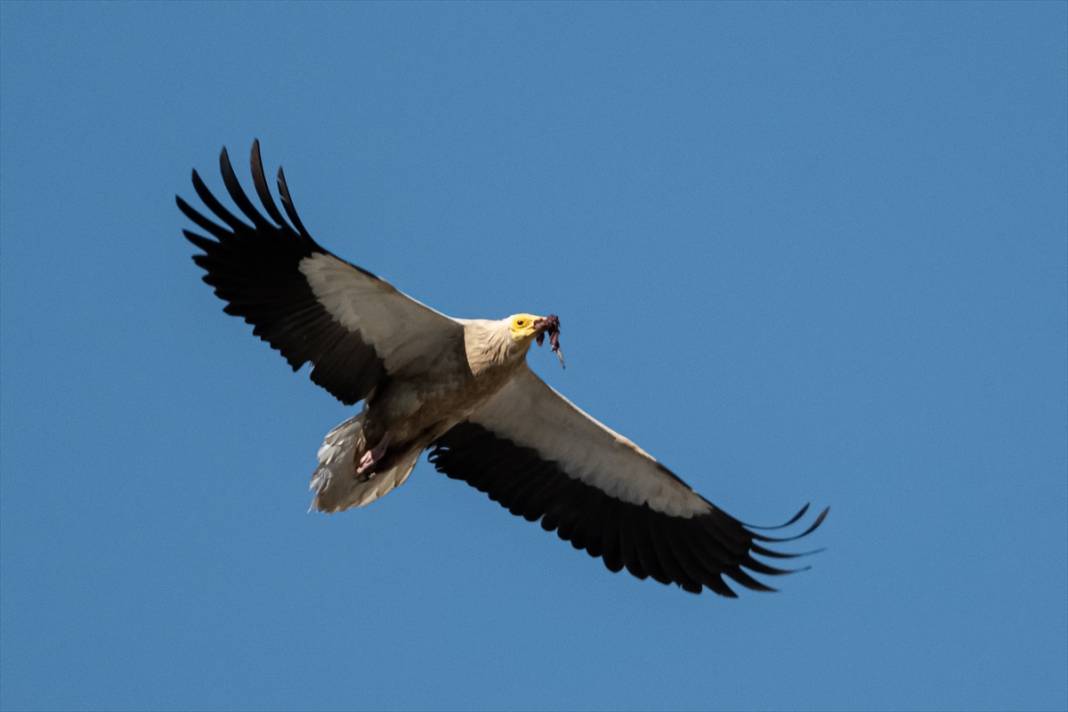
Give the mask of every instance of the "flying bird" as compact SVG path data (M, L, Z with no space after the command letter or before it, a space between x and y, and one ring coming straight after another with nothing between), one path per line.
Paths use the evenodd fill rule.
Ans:
M559 317L521 312L501 319L452 319L408 296L374 274L335 256L314 240L298 216L282 168L276 175L281 211L268 188L257 140L251 150L251 174L259 209L239 184L225 147L219 157L224 187L241 215L233 213L214 196L194 169L192 185L211 218L176 195L177 206L199 230L182 231L199 251L192 260L207 273L202 278L226 304L224 311L253 325L253 333L281 353L295 371L311 362L310 378L346 405L363 404L360 412L330 430L318 451L318 464L311 477L312 508L328 513L367 505L404 483L424 450L438 471L474 486L509 510L601 560L612 573L623 570L698 594L705 589L735 598L730 582L752 590L774 590L751 574L775 576L799 570L774 567L762 559L785 560L814 552L784 553L771 546L806 536L823 523L827 508L797 535L772 536L762 531L798 525L809 511L808 504L781 526L764 528L744 524L709 502L639 446L591 417L542 381L525 363L529 348L547 337L560 358Z

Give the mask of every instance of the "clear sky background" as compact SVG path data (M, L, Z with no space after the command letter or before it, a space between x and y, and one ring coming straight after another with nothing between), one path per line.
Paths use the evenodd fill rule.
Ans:
M1066 309L1068 7L1065 3L544 5L4 4L2 11L2 645L0 703L4 709L710 709L1064 709L1068 704L1068 553ZM307 513L307 482L322 435L350 413L259 341L200 283L172 196L191 196L192 166L218 189L217 151L227 144L247 179L247 149L258 136L270 171L282 162L306 225L328 247L451 315L496 317L519 311L560 313L569 368L562 372L546 348L531 353L533 367L576 402L643 445L716 503L748 522L780 522L808 499L833 511L811 544L828 547L809 572L778 581L784 591L730 601L610 574L600 564L421 462L406 486L368 508L331 517Z

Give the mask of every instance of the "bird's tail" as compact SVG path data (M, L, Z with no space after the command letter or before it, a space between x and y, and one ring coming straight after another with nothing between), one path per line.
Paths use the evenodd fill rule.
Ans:
M355 472L356 463L368 448L363 428L364 414L360 413L338 425L327 434L318 452L319 463L311 478L310 489L316 493L310 509L331 513L338 512L354 507L362 507L378 499L405 482L417 461L421 451L417 450L392 458L385 469L376 472L367 480L357 479Z

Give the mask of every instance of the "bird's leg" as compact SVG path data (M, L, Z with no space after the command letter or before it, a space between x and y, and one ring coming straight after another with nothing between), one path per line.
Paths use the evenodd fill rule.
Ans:
M388 430L378 443L378 444L366 451L361 457L357 465L355 473L358 479L365 480L370 479L374 472L374 468L383 458L390 443L391 436Z

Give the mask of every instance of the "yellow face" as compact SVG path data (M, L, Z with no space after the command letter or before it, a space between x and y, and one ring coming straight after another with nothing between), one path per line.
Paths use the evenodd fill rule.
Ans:
M524 313L514 315L509 318L509 327L512 338L516 341L521 341L528 340L536 335L536 330L534 326L535 321L541 318L535 315Z

